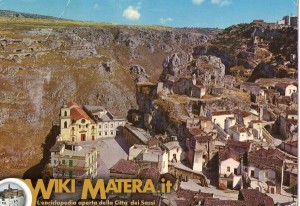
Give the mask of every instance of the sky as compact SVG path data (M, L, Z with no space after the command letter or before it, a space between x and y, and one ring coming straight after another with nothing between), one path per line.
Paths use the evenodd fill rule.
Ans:
M8 189L8 187L9 183L5 183L5 184L0 185L0 191L2 191L6 189ZM11 183L10 186L12 189L19 189L22 190L20 189L22 188L17 185L13 183Z
M268 22L276 22L286 15L295 15L298 13L296 4L297 0L0 0L0 10L9 10L46 15L68 19L76 20L100 22L107 22L119 24L131 24L154 25L160 25L174 27L191 27L214 28L225 28L238 23L249 23L254 19L262 19Z

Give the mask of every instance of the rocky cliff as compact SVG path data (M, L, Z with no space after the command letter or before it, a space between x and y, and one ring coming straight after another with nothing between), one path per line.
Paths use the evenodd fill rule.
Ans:
M191 53L193 47L202 44L215 37L221 30L207 29L191 29L185 28L179 29L160 27L115 25L100 23L87 23L43 18L43 19L13 17L0 17L0 80L1 84L0 99L0 131L1 135L0 160L2 167L0 176L20 176L32 166L38 164L43 157L45 146L45 138L56 136L51 132L52 122L58 121L59 109L64 101L75 101L80 104L92 104L105 106L115 114L125 116L128 110L136 107L135 88L135 83L139 81L151 80L156 81L159 77L162 70L162 63L165 57L176 52L186 52Z
M270 23L253 23L249 24L241 24L232 26L227 28L214 39L203 45L198 46L194 48L194 55L214 55L221 58L226 67L226 73L235 75L240 81L254 81L260 78L269 78L278 77L276 78L293 77L296 75L298 69L297 60L297 29L292 27L286 27Z

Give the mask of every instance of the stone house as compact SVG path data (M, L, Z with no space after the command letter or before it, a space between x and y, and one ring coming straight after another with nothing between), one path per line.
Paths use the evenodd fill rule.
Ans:
M83 109L88 115L94 119L97 125L96 131L97 130L96 138L99 139L108 138L112 138L116 137L117 131L121 132L123 127L126 123L126 119L124 118L117 118L112 115L106 108L102 106L97 106L85 105L84 104Z
M58 141L50 150L51 154L51 159L50 163L52 170L52 176L55 178L67 178L65 179L73 178L80 181L87 178L95 178L97 175L97 167L98 169L97 161L98 157L97 150L95 147L87 145L81 146L75 143L71 142L62 142Z
M202 84L197 82L195 75L191 76L193 77L187 76L189 77L181 77L176 79L169 77L173 80L171 84L171 82L167 83L167 88L168 86L169 90L176 94L189 96L197 98L200 98L206 94L206 89Z
M241 189L239 192L238 196L238 200L223 200L215 198L206 198L204 201L203 206L263 206L261 205L268 206L274 206L274 202L273 198L254 189Z
M171 141L173 142L169 142L162 145L162 148L167 152L168 156L168 161L171 162L178 162L182 161L186 159L186 151L184 151L188 148L183 148L183 146L177 141Z
M238 200L243 201L245 206L262 206L260 205L269 206L274 206L274 199L269 196L255 189L241 189L239 192L238 196Z
M298 120L298 111L296 110L287 110L286 112L285 110L286 116L286 118L289 119L293 119Z
M288 109L288 108L292 103L291 98L288 96L275 96L274 100L274 104L280 108L282 108L284 110Z
M253 138L260 139L264 138L263 137L263 130L264 126L263 121L259 120L253 120L249 123L249 127L252 131Z
M279 115L275 122L273 127L274 131L280 134L283 140L285 140L289 138L292 138L298 131L297 132L298 124L298 120L296 119L289 119L286 117L284 117L288 115L284 115L283 114ZM291 115L290 117L292 117Z
M227 88L233 88L235 86L236 82L236 78L234 76L230 75L224 75L224 80L223 78L224 83L224 87Z
M266 89L268 90L264 90L266 96L266 100L270 103L274 104L275 103L275 99L280 96L280 93L278 92L274 89Z
M213 193L205 193L200 191L196 191L188 190L180 188L180 189L176 191L176 196L175 201L177 206L197 205L200 205L208 199L212 199L214 195Z
M168 153L165 151L161 151L163 150L159 147L153 147L149 148L148 146L144 145L138 145L136 144L129 148L129 155L128 160L132 160L144 162L154 162L158 165L159 171L162 175L163 174L168 172Z
M205 132L199 129L195 128L191 128L190 130L189 128L189 134L187 139L186 140L186 145L188 149L187 156L187 158L193 170L198 171L202 171L202 167L207 166L205 165L211 166L212 162L211 162L214 156L215 152L215 140L214 140L212 135L209 135Z
M292 97L291 96L292 94L297 92L297 86L293 85L295 84L282 83L278 83L275 85L275 89L281 94L279 95L286 96Z
M224 130L226 126L225 125L226 119L234 118L234 114L230 111L226 110L224 111L214 111L210 112L210 111L207 112L207 116L211 121L213 124L217 124L218 125ZM230 123L233 125L236 123L234 122ZM235 121L234 119L233 121Z
M284 166L285 155L280 150L276 149L270 149L268 150L264 149L260 149L255 151L251 151L248 156L248 181L250 188L257 189L262 192L273 193L281 194L283 182Z
M230 136L231 137L235 140L240 141L244 141L253 140L253 136L252 132L248 129L245 128L245 127L237 125L235 125L233 126L228 129L228 133Z
M140 167L136 162L132 160L128 160L120 159L118 162L109 169L110 171L110 178L131 178L137 178L139 173Z
M297 157L298 155L298 141L297 139L293 140L292 139L291 137L290 139L288 139L282 142L280 146L281 149L288 153L293 155Z
M204 116L200 116L197 118L198 117L191 118L187 118L186 122L186 126L188 129L191 128L199 128L204 131L207 132L209 132L213 130L213 125L209 118L208 118Z
M249 127L249 123L253 120L257 120L260 118L256 115L255 115L252 113L251 112L238 109L234 109L236 110L233 110L233 113L235 117L237 124L245 126L246 128Z
M147 145L150 139L151 140L153 138L149 133L144 130L140 128L135 127L128 123L128 124L125 125L123 129L123 135L126 142L129 146L132 146L136 144Z
M225 149L234 151L240 154L240 155L244 155L250 152L252 148L252 143L250 142L243 142L232 139L233 140L228 140L226 143Z
M284 181L283 183L288 186L291 187L298 185L298 167L297 163L285 163L284 172Z
M258 93L262 90L260 85L257 83L249 82L245 82L240 85L240 90L241 90L248 93L249 94L253 94L255 95L260 94Z
M223 150L219 151L219 186L222 187L221 184L227 188L232 189L240 189L242 186L242 182L243 166L241 163L242 156L241 154L230 149L225 149L227 150Z

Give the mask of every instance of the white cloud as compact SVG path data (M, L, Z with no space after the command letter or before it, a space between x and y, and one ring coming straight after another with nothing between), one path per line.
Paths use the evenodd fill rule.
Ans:
M127 7L123 12L123 17L124 17L129 20L139 20L141 15L139 11L140 7L141 4L139 3L137 7L131 6Z
M100 9L99 4L95 3L93 6L93 8L97 10Z
M229 5L233 2L230 0L211 0L211 4L212 3L216 5L223 6Z
M166 18L160 18L159 20L161 24L165 24L166 23L171 22L174 20L172 18L168 17Z
M202 4L205 0L192 0L193 3L198 5Z

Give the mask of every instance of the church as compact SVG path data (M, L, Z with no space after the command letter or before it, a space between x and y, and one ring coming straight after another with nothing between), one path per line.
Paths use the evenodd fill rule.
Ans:
M122 129L126 122L126 118L115 118L107 109L102 106L95 106L85 105L82 107L74 102L70 102L63 105L60 111L60 135L58 139L61 141L70 141L74 142L87 141L93 141L105 138L113 138L118 134L116 133Z

